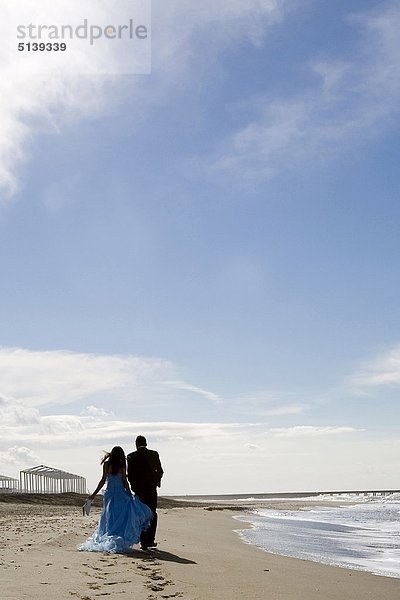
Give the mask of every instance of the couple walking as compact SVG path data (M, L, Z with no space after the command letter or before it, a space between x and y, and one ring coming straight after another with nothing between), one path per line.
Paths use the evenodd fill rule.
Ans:
M107 484L103 499L103 508L96 531L89 539L78 547L79 550L88 551L121 552L140 542L141 548L145 550L156 546L155 537L157 525L157 487L160 487L163 471L158 453L147 448L146 438L140 435L136 439L136 451L129 454L126 458L123 449L117 445L102 458L103 470L103 475L96 489L88 499L93 500L102 487Z

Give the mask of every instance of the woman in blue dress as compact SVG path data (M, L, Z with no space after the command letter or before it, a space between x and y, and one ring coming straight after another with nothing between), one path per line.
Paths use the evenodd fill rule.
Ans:
M132 545L139 543L141 533L149 527L152 516L152 510L132 494L126 476L126 458L122 447L116 446L102 458L103 470L103 475L96 489L88 499L92 500L107 482L106 489L103 496L103 508L97 528L93 535L85 542L77 547L80 551L96 551L114 553L129 550Z

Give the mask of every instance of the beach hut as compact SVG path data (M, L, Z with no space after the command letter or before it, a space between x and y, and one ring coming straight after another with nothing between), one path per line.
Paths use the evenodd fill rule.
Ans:
M19 483L18 479L11 478L6 476L0 475L0 492L17 492L19 489Z
M86 480L84 477L66 472L61 470L43 465L41 465L28 469L26 469L20 472L20 490L27 493L58 493L73 492L82 494L86 494Z

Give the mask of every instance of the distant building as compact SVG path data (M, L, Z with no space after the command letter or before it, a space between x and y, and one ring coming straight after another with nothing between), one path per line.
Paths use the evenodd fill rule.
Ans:
M59 493L72 492L85 494L87 489L85 477L65 472L61 470L43 465L40 465L29 469L22 470L20 473L20 491L27 493Z
M0 475L0 493L3 492L3 493L10 492L15 492L19 491L19 483L18 479L11 478L6 476Z

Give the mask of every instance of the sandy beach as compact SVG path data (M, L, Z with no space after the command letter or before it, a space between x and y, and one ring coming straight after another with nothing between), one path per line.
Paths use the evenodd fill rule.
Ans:
M79 506L59 506L55 505L0 503L0 544L1 596L2 600L61 600L65 599L94 600L98 598L134 598L146 600L157 600L163 598L182 598L186 600L234 600L238 599L273 600L397 600L400 592L400 580L288 558L272 555L242 542L235 530L246 526L233 519L234 510L208 510L202 507L166 508L159 510L158 549L148 555L135 547L130 554L118 555L78 552L75 546L93 533L101 509L95 507L90 517L84 517Z

